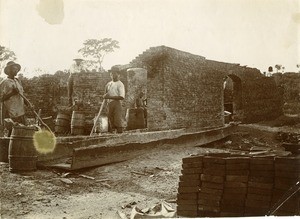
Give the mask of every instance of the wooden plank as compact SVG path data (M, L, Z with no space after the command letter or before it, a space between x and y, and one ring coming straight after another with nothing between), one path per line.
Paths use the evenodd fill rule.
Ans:
M162 144L168 143L181 144L188 144L191 146L197 146L219 140L231 134L234 129L233 127L223 127L217 129L201 131L191 132L186 133L182 130L177 130L158 132L140 133L136 135L131 135L127 134L117 137L116 136L108 138L93 137L77 141L66 147L68 153L61 153L61 154L72 156L72 161L71 166L59 163L55 165L55 167L68 169L69 170L73 170L119 162L134 158L139 155L147 152L147 148L157 147ZM140 142L143 136L147 137L146 141ZM73 154L69 155L71 149ZM54 165L46 165L50 167ZM94 143L97 145L90 145Z
M72 170L79 169L96 166L99 166L107 164L125 161L131 159L144 153L146 153L146 150L136 149L134 151L136 144L126 144L128 145L124 145L115 147L103 147L85 148L81 148L73 149L72 163L71 168Z

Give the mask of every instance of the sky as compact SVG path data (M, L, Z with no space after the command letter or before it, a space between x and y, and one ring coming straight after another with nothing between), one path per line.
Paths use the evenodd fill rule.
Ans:
M88 39L95 39L110 38L119 41L120 48L104 57L103 68L107 70L113 65L120 64L127 64L137 56L150 47L163 45L221 62L238 63L243 66L257 68L262 72L267 71L268 67L280 64L284 66L286 72L297 72L296 64L300 64L300 0L0 0L0 45L7 47L17 54L17 62L21 64L23 73L28 77L36 76L45 72L52 74L59 70L68 69L77 55L77 51L83 46L83 42ZM37 67L43 70L37 73Z

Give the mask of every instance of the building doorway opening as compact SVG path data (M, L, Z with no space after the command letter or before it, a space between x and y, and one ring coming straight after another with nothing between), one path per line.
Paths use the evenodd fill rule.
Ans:
M242 91L241 80L238 76L231 74L225 78L224 83L224 103L225 119L225 123L229 123L231 121L239 121L242 115Z

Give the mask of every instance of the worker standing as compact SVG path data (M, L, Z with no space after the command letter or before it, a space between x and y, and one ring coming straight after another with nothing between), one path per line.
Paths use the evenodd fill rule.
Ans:
M4 118L10 118L13 122L22 124L26 126L25 109L25 105L31 105L25 101L19 93L21 94L25 93L23 87L20 81L16 76L21 69L20 65L12 61L7 63L5 69L4 67L4 72L7 76L7 78L0 82L0 90L1 112L1 119L2 119L1 123L4 124ZM12 127L7 127L10 135Z
M84 60L79 56L78 56L74 59L73 60L75 61L71 66L69 71L70 73L68 80L68 98L69 106L73 106L74 103L73 98L73 93L74 77L76 73L85 72L86 70L84 66L83 67L83 62Z
M105 87L105 93L103 96L104 100L107 102L108 106L108 131L111 132L117 131L117 133L122 133L123 131L123 119L122 100L124 100L125 96L125 89L124 85L120 80L120 72L118 68L116 67L112 67L111 70L110 74L112 81L108 82Z

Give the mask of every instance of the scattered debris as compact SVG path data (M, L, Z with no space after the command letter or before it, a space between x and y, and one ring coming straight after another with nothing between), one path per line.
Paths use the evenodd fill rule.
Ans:
M233 143L231 142L233 141L229 140L224 143L225 145L229 145Z
M168 203L177 203L177 199L173 198L175 199L169 199L165 201Z
M271 149L272 148L262 147L254 146L250 148L250 151L270 151Z
M166 171L166 169L159 167L155 167L155 169L160 170Z
M64 178L71 174L72 173L68 172L63 174L60 176Z
M127 219L126 215L122 212L118 211L117 212L121 219Z
M139 172L133 171L130 172L134 174L146 176L147 174Z
M61 178L60 180L65 183L68 184L74 184L72 183L74 182L69 179L65 178Z
M95 180L95 178L93 177L82 174L78 175L81 176L81 177L93 180Z
M110 180L108 179L98 179L100 180L96 180L96 182L105 182Z
M171 218L175 217L176 212L175 211L170 204L165 201L162 201L162 202L150 208L140 209L136 206L133 208L131 214L130 219L145 218Z
M133 207L131 206L138 204L134 201L132 202L131 202L128 204L122 206L122 209L129 208Z
M108 188L112 188L111 187L108 183L102 182L100 182L100 184Z

